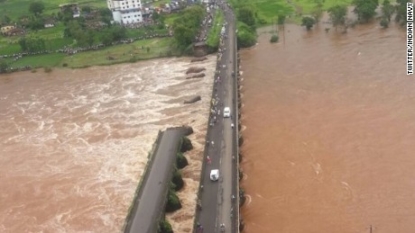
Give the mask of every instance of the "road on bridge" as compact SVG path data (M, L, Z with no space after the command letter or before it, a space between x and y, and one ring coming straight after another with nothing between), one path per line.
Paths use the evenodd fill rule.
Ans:
M215 77L214 92L214 99L218 100L216 116L216 123L211 128L207 138L209 145L206 149L205 156L209 156L210 160L205 157L206 168L204 172L202 181L201 208L197 221L201 227L196 227L195 232L199 233L211 233L220 232L220 225L225 224L225 232L236 232L237 229L233 229L233 225L231 220L232 204L233 199L237 194L233 193L232 180L237 179L232 172L232 165L235 161L235 156L233 134L236 127L231 126L232 122L235 126L235 117L227 118L223 118L223 108L237 109L235 105L233 87L234 83L232 74L234 67L235 59L234 55L235 51L235 25L234 16L232 12L224 2L218 2L224 11L226 20L225 33L219 51L220 55L219 66L219 78ZM219 181L211 181L209 176L212 169L219 169L220 173L220 177ZM231 112L231 117L238 113Z

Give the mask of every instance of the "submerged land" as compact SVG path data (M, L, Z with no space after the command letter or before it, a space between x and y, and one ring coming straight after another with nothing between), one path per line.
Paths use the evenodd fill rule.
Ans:
M25 5L23 0L1 0L0 5L0 26L15 25L22 30L21 34L13 35L0 34L0 62L3 68L7 67L12 68L27 67L38 68L45 67L49 68L60 67L78 68L99 65L107 65L162 57L179 56L189 54L189 47L192 41L187 41L181 44L181 39L174 35L174 26L180 18L184 17L184 9L191 6L183 1L177 11L163 11L166 3L171 1L150 1L143 3L145 7L162 10L155 14L151 14L148 24L133 28L129 27L120 28L116 25L109 24L110 16L105 1L94 1L81 0L76 2L81 10L81 16L75 19L69 16L58 6L67 2L60 0L44 2L44 9L38 16L29 11L29 6ZM344 1L330 0L326 1L316 0L295 0L291 1L279 0L249 1L231 0L230 3L241 18L254 17L251 19L238 19L238 36L240 47L248 47L254 45L256 41L256 28L267 25L275 24L279 18L287 18L287 22L300 22L303 15L310 15L317 11L326 10L337 4L346 5L350 4L351 0ZM206 41L210 51L216 51L218 45L220 28L223 21L223 15L222 11L216 11L213 16L213 22ZM21 44L22 38L40 44L34 48L23 48ZM53 27L45 28L42 23L52 22ZM191 31L192 36L196 35L195 31ZM208 13L203 6L204 14ZM27 21L38 22L32 24Z

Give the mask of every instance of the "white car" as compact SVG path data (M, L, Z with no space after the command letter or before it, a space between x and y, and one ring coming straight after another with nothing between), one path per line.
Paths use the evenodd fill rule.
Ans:
M230 117L231 113L231 111L229 107L226 107L224 108L223 117L226 118Z
M211 169L210 176L211 181L217 181L219 178L219 170L217 169L213 169L212 171Z

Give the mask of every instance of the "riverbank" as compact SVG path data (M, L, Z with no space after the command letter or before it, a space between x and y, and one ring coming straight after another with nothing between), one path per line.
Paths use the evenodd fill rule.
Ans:
M33 69L46 67L51 68L65 67L70 68L83 68L91 66L95 66L110 65L128 62L135 62L141 60L146 60L150 59L175 56L179 55L172 45L174 38L168 37L164 38L160 38L139 40L129 44L122 44L109 47L103 49L84 52L69 55L62 53L57 53L29 56L23 57L13 63L13 67L22 67L29 66L33 68Z

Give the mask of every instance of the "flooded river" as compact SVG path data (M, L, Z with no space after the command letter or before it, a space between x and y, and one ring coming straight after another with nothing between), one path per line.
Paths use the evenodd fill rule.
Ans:
M346 34L335 33L333 29L329 33L324 33L324 27L308 32L298 26L285 25L285 38L281 36L279 44L269 44L270 34L261 34L258 45L241 53L243 76L243 96L242 121L246 128L243 133L245 141L242 150L245 159L242 166L246 175L242 183L249 197L242 213L246 222L246 233L369 233L372 225L372 233L413 233L415 218L415 104L415 76L406 76L406 32L395 27L383 30L377 25L357 26Z
M163 59L129 64L73 70L55 70L50 74L24 72L0 76L0 188L1 192L0 219L0 233L33 232L53 233L60 232L88 232L111 233L120 232L137 185L147 161L147 155L157 135L158 131L170 126L187 124L193 127L195 132L191 137L196 148L188 156L190 165L185 169L186 188L180 195L184 203L184 209L175 214L174 229L181 229L183 221L192 222L195 206L196 189L199 178L203 142L206 129L212 83L216 57L211 55L207 61L191 64L189 58ZM186 79L185 72L191 66L206 67L206 77L199 79ZM185 106L182 101L195 95L201 95L202 101Z

